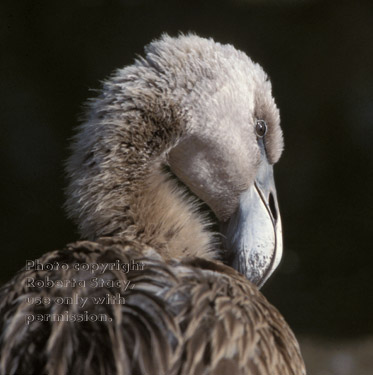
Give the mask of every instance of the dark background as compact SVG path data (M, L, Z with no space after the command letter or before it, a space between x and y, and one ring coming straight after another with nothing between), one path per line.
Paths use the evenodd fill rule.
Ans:
M246 52L267 71L273 83L274 95L281 112L286 148L282 158L276 167L276 177L284 230L284 256L281 266L262 291L268 298L282 312L296 333L334 338L359 337L373 334L373 249L372 245L373 171L373 5L373 1L260 1L185 1L163 2L113 0L35 1L0 2L0 81L1 223L1 282L5 281L29 259L33 259L78 238L74 225L66 219L63 209L65 180L63 166L68 154L68 144L86 98L96 94L89 90L100 88L99 81L108 76L113 69L132 63L136 54L142 54L143 46L164 32L175 35L180 31L194 31L198 34L225 43L230 43Z

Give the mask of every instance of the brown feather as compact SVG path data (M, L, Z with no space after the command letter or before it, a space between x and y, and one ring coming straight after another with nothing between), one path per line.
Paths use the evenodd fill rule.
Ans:
M0 291L0 375L28 374L173 375L301 375L306 373L297 341L281 315L246 278L219 260L221 252L207 216L200 210L203 197L216 215L225 218L236 209L240 188L253 182L258 162L258 149L247 144L255 135L246 124L259 114L266 117L270 126L266 143L269 160L278 161L283 146L278 111L271 94L270 84L265 73L244 54L232 48L190 35L174 39L166 36L148 46L146 58L138 60L134 65L118 71L105 83L101 96L91 102L89 115L76 136L67 168L70 178L67 203L69 215L77 221L83 238L90 239L69 244L63 249L47 253L38 260L42 264L57 262L67 264L69 269L49 271L23 268ZM207 181L214 173L207 173L200 185L182 173L190 167L182 156L188 156L183 143L180 153L170 152L181 144L185 133L198 130L202 141L209 145L231 135L223 132L228 128L210 129L211 117L229 128L233 118L244 127L238 154L231 153L231 145L222 144L211 156L212 164L227 154L236 162L233 169L221 170L219 163L211 166L217 168L224 181ZM75 269L74 265L117 262L122 264L141 263L144 269L107 269L101 273ZM51 280L79 280L87 286L67 285L63 287L33 287L27 279L43 281L47 277ZM28 303L26 298L77 298L86 304ZM175 163L174 171L198 198L166 172L164 165ZM115 284L101 287L87 287L94 276ZM112 298L123 297L126 303L95 303L95 298ZM95 316L101 319L71 320L71 316ZM232 120L227 116L232 100L238 107L233 108ZM204 168L192 171L198 180ZM202 105L208 101L212 112L205 111ZM29 323L27 317L42 317ZM234 101L241 96L248 100ZM123 285L135 286L124 290ZM207 192L217 194L213 199Z

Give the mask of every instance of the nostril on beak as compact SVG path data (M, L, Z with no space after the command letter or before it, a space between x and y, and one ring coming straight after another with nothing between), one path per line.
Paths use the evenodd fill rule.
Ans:
M277 211L273 195L271 192L269 195L269 206L273 217L275 221L276 222L277 222L278 214L277 216Z

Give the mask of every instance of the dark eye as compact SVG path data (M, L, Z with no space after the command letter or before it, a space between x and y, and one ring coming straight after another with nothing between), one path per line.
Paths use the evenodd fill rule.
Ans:
M261 138L266 134L267 130L267 125L265 121L263 120L257 120L256 124L256 128L255 128L257 136Z

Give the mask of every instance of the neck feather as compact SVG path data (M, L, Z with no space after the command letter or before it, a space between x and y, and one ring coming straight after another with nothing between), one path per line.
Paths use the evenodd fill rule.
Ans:
M121 236L128 237L133 237L153 247L167 259L185 256L195 256L207 258L213 258L217 257L213 250L214 238L212 233L209 229L209 220L199 211L200 203L192 196L157 163L145 180L138 193L132 196L131 211L134 225L125 229Z
M102 95L90 103L90 115L86 122L82 124L74 140L72 147L73 152L67 164L70 181L67 191L67 200L66 205L69 216L77 222L82 236L92 240L102 236L115 236L127 239L137 239L153 247L166 258L190 255L211 257L212 236L206 227L206 221L198 212L196 201L188 197L184 190L172 179L167 175L162 166L165 162L167 153L177 142L183 131L186 116L170 98L170 93L165 92L166 84L149 85L151 77L144 79L143 74L153 75L159 79L157 73L150 70L143 71L130 67L120 71L105 84Z

